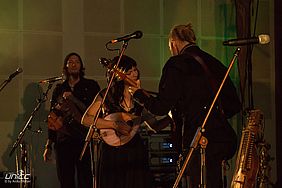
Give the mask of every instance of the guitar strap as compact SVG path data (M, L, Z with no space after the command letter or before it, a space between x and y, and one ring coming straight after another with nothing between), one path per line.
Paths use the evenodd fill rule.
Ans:
M216 80L210 71L206 64L201 57L195 54L191 53L188 54L191 56L200 64L204 71L208 80L210 83L210 84L214 97L217 92ZM218 109L223 116L224 116L224 112L221 101L218 97L217 101Z

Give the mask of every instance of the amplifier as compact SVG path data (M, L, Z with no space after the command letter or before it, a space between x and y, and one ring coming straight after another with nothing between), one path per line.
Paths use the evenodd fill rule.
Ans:
M149 155L149 165L152 166L175 166L177 161L176 153L172 152L168 153L169 152L150 152Z
M169 135L170 134L162 134L158 133L160 134L154 134L150 136L147 136L149 150L160 151L170 151L174 150L174 146Z
M171 188L173 185L174 181L176 177L176 170L178 157L176 152L175 151L173 143L171 140L170 135L170 131L161 131L160 133L148 135L146 132L143 132L144 143L147 147L148 151L148 162L150 170L150 172L152 176L153 187L156 188Z
M175 153L173 144L170 139L169 134L162 134L158 133L160 134L155 134L147 137L147 142L149 154L149 165L152 166L171 166L176 165L177 158L176 155L176 151Z
M163 151L172 151L173 149L173 144L171 142L163 140L164 141L151 141L149 144L150 150Z

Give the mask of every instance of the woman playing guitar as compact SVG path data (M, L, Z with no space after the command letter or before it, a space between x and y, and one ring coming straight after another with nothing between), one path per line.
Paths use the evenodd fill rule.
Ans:
M143 188L147 188L151 187L150 182L147 155L147 151L138 131L140 125L143 121L144 108L134 101L129 91L130 84L123 80L116 79L110 89L106 98L100 115L95 126L99 129L102 138L104 142L100 142L100 151L98 177L98 187L105 188L123 188L128 187ZM122 70L126 77L135 82L139 79L139 72L135 60L127 56L122 56L118 69ZM82 124L89 127L93 122L94 118L99 108L105 92L104 88L96 97L91 105L86 111L82 119ZM113 62L117 62L118 57L114 57Z

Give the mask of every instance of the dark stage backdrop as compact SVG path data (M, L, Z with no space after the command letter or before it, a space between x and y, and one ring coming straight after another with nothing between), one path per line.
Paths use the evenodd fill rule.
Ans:
M282 29L282 12L281 10L282 4L280 0L275 0L275 11L274 9L275 15L275 20L274 24L275 32L275 85L276 113L276 130L277 128L276 135L277 140L276 138L277 166L277 182L276 187L282 187L282 139L281 134L282 136L282 115L281 117L282 111L282 58L281 54L282 48L282 35L281 37Z

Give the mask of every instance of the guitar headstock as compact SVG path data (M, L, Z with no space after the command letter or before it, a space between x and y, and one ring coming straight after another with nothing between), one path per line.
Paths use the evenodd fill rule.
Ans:
M99 60L100 64L101 64L109 70L109 72L114 73L116 77L120 80L123 80L128 84L134 87L138 87L136 82L127 77L125 71L117 67L116 66L113 62L112 60L105 58L100 58Z
M257 133L257 137L263 137L264 129L263 131L264 127L263 123L264 117L262 111L258 109L252 109L254 110L250 110L246 113L248 113L247 122L247 126L246 128L253 131L253 132Z
M255 109L254 110L250 110L248 113L248 125L251 126L258 126L262 125L263 121L263 112L262 114L261 110Z
M103 57L99 59L99 63L103 65L105 67L109 69L112 69L113 65L114 67L114 62L113 64L112 60L105 58L104 59Z
M120 69L115 66L114 66L112 70L112 71L119 80L123 80L128 84L131 86L136 87L138 87L137 83L133 80L128 77L127 76L124 70Z

